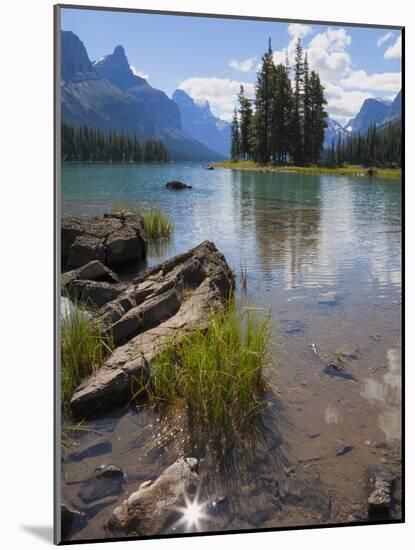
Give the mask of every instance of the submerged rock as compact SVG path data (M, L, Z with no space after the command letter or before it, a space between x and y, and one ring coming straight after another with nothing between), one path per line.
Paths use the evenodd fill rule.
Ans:
M394 480L393 475L388 472L380 471L369 473L369 485L371 488L371 492L368 499L368 511L370 519L388 519L390 515L390 511L392 503L392 495Z
M139 262L145 260L147 253L147 239L143 223L143 218L137 214L126 211L118 214L108 214L102 217L84 218L67 217L62 219L61 230L61 262L63 268L77 268L94 260L98 260L106 265L115 266L126 263Z
M145 272L136 279L114 300L107 303L100 311L101 318L112 333L115 344L126 342L121 346L116 348L100 368L76 390L71 401L71 408L74 415L84 417L95 415L125 403L131 399L133 382L147 380L152 361L174 337L176 343L187 334L198 329L205 330L209 322L209 310L220 308L234 290L234 276L224 257L211 242L205 241L200 245Z
M126 534L151 536L161 534L171 529L180 516L175 509L180 506L184 506L184 495L190 497L195 491L198 480L197 467L199 461L195 458L181 458L168 467L156 480L143 482L137 490L121 503L112 513L107 524L108 530L115 534Z
M94 474L89 478L83 481L79 490L78 495L84 503L89 503L94 502L105 498L111 496L120 494L122 492L124 480L124 473L120 468L111 464L104 464L95 470Z
M61 505L61 537L66 538L69 534L75 521L83 518L83 514L73 508L67 504L62 502Z
M175 190L190 189L193 187L179 181L177 181L173 180L166 183L165 188L171 190Z
M84 447L75 452L73 452L68 456L69 461L76 462L82 461L82 460L93 457L112 452L112 443L108 440L105 439Z

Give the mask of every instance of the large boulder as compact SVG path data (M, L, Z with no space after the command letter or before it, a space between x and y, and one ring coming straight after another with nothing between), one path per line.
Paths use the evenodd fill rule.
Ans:
M184 495L190 497L195 494L199 477L197 472L198 460L194 458L180 458L169 467L154 481L150 480L141 484L137 491L133 493L115 509L108 520L107 527L111 533L122 535L128 534L133 535L152 536L171 531L176 522L180 522L181 516L177 509L185 506Z
M147 238L144 228L143 219L140 215L125 211L117 214L107 214L102 217L85 218L67 217L62 219L61 228L61 258L62 268L76 268L94 260L98 260L108 266L121 266L127 263L137 263L145 260L147 253Z
M132 385L137 381L146 379L150 371L153 360L173 338L178 342L186 335L199 329L204 330L208 326L210 309L219 309L234 290L234 276L224 257L211 242L205 241L200 245L143 273L116 298L100 309L100 317L112 335L116 345L123 341L124 344L116 348L100 368L77 388L71 401L72 413L77 417L86 417L96 415L129 401L132 394Z

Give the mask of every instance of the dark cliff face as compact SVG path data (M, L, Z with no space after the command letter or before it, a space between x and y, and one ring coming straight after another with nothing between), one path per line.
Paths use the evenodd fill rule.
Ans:
M202 104L197 104L187 93L179 89L173 93L172 99L179 107L182 120L182 127L189 135L203 143L208 147L225 156L229 156L230 146L230 127L229 123L214 116L207 101Z
M84 45L74 33L70 31L62 31L61 36L61 79L66 82L76 81L82 79L87 75L94 78L95 72L91 63Z
M150 86L146 80L134 74L127 59L123 46L117 46L112 54L106 56L94 63L94 68L106 79L125 92L131 95L140 103L147 115L159 129L170 128L182 129L179 108L165 93Z

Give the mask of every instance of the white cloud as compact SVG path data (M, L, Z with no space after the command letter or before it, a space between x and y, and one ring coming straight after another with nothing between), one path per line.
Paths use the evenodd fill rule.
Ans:
M138 76L147 80L149 79L149 74L145 73L142 72L132 65L130 65L130 69L131 69L134 75Z
M288 26L288 32L292 37L296 38L300 37L301 38L313 32L313 30L311 26L298 23L290 23Z
M365 70L353 71L347 78L340 80L340 84L346 88L351 88L361 90L373 90L391 92L397 92L401 87L401 75L399 72L379 73L367 74Z
M317 71L323 81L329 81L346 76L350 72L351 62L350 55L345 51L347 46L351 44L351 38L343 28L335 29L330 28L325 31L314 36L304 51L307 52L309 61L311 68ZM295 48L298 35L294 35L290 33L292 37L286 49L282 49L274 52L274 59L275 63L284 63L287 55L290 64L293 65L295 58Z
M393 37L393 34L390 32L388 32L383 35L377 40L377 47L379 47L387 41Z
M400 58L401 56L401 36L399 35L393 45L389 46L385 52L384 57L386 59L396 58Z
M229 62L229 66L234 69L238 71L245 72L249 72L253 67L256 58L254 57L238 62L237 60L233 59Z
M319 73L321 78L324 82L336 80L345 76L351 71L351 58L346 49L351 43L352 40L344 28L334 29L330 29L313 37L306 50L308 54L310 65L315 71Z
M253 83L242 82L225 78L209 77L192 77L181 82L177 87L188 93L194 100L199 101L207 100L209 103L214 114L219 117L226 120L231 120L238 93L241 85L242 84L248 97L253 97L255 92L255 87Z

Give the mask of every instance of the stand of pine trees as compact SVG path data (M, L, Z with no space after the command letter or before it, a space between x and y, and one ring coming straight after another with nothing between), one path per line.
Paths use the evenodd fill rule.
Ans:
M266 163L270 161L281 164L291 161L297 164L319 163L323 148L325 121L326 116L324 90L317 73L309 69L307 54L304 55L300 39L297 40L295 62L292 68L293 80L290 79L290 68L288 63L275 65L270 40L268 49L263 56L257 79L254 103L246 97L243 85L238 95L239 109L235 110L231 128L231 157L233 161L244 160L253 160L260 163Z
M61 150L62 160L71 161L95 161L118 162L148 162L152 161L161 162L168 162L170 158L169 152L161 141L157 140L138 141L136 136L131 137L123 133L116 133L111 131L107 134L98 130L89 128L86 126L79 128L63 123L61 129Z
M390 168L401 167L402 126L400 121L391 121L390 123L379 128L375 125L371 126L366 135L354 135L342 141L340 137L336 145L333 141L327 152L327 165L337 166L345 163L362 165L365 166Z

